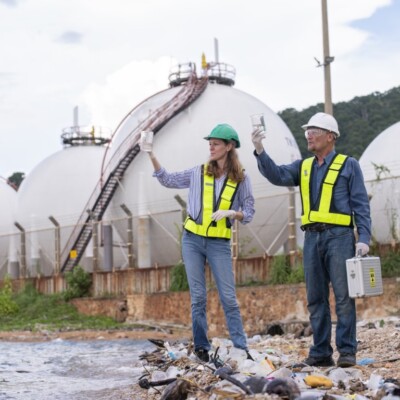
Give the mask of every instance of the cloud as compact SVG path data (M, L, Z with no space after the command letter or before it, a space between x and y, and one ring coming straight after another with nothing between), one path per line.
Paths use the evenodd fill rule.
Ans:
M80 103L88 112L92 119L89 125L102 125L113 130L128 112L136 105L143 100L159 91L167 88L167 78L171 67L179 64L175 59L164 56L154 61L150 60L140 60L132 61L114 72L108 75L103 83L93 83L86 88L80 98Z
M76 44L81 42L83 37L84 36L80 33L75 31L66 31L60 35L57 39L57 42L69 44Z
M145 1L107 0L33 0L0 0L0 46L1 50L0 89L0 141L0 158L3 170L27 172L45 156L59 150L61 129L71 121L73 106L79 105L80 123L107 127L113 130L133 107L156 92L167 88L170 69L180 63L195 62L199 70L202 52L206 53L207 61L215 61L214 37L218 39L220 62L231 64L237 71L235 87L256 97L277 112L288 107L301 109L324 101L324 85L323 68L316 68L314 57L323 61L321 11L321 2L314 0L250 0L246 2L227 0L205 0L193 11L189 3L182 0L149 0ZM393 31L398 13L391 0L328 0L330 55L336 58L331 65L333 102L344 101L376 91L384 91L398 85L398 72L400 68L400 55L396 48L399 29Z
M9 7L16 7L18 2L16 1L18 0L0 0L0 3L4 4Z

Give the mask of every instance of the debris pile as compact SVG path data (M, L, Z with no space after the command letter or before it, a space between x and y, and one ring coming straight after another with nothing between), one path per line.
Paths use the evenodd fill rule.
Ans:
M315 400L320 399L329 400L400 400L400 318L393 318L383 321L358 323L358 344L357 365L348 368L330 367L325 368L308 366L301 362L306 357L312 340L310 336L297 338L292 334L254 336L248 340L250 357L244 350L234 348L230 339L213 338L209 363L201 362L194 353L192 342L179 341L171 343L162 340L150 339L155 347L154 351L141 353L141 358L143 372L136 385L134 399L162 400L205 399L217 400L224 399L259 399L282 398L290 400Z

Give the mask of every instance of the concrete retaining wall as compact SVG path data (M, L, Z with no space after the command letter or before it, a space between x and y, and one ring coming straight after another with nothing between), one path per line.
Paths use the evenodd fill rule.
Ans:
M248 335L266 332L267 327L277 321L290 321L294 320L308 322L308 313L306 305L306 293L304 284L296 285L260 286L237 288L237 296L243 319L245 330ZM128 314L128 322L139 322L144 321L151 324L171 324L184 325L190 327L191 323L190 297L188 292L168 292L170 293L141 294L127 296ZM400 314L400 279L384 279L384 295L356 300L358 319L360 320L381 318ZM208 318L210 335L227 335L225 319L218 297L217 291L213 289L208 292L207 314ZM333 319L335 319L333 295L331 293L331 307Z

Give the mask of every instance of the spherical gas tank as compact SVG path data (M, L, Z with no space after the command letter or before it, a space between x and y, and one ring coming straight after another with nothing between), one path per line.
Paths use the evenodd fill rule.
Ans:
M153 148L159 162L170 172L181 171L207 162L209 154L209 143L204 139L218 123L229 123L239 134L241 146L237 151L241 162L252 183L256 211L253 221L247 225L239 224L239 256L243 258L255 257L264 254L274 254L288 238L288 221L289 193L288 188L275 186L271 184L259 173L251 139L252 126L250 116L263 112L266 124L266 137L264 145L268 152L278 165L289 163L301 157L297 144L291 132L279 116L258 99L231 86L209 82L204 92L190 105L177 113L167 123L163 124L163 105L173 98L179 96L182 86L174 87L154 95L143 102L129 113L119 126L106 160L106 165L120 150L122 145L129 137L138 125L144 121L154 111L159 110L159 118L162 128L155 133ZM187 190L164 188L153 175L153 167L147 153L140 152L131 162L112 200L109 209L114 218L124 218L125 214L120 204L127 206L133 216L135 251L139 267L159 265L173 265L180 260L180 241L184 204L187 199ZM127 226L125 221L116 225L121 236L127 239ZM150 249L147 253L151 259L140 263L140 253L146 245ZM141 223L148 227L143 231Z
M400 145L400 122L397 122L380 133L368 146L360 158L360 162L370 200L373 239L381 244L391 244L400 240L400 159L398 150Z
M14 278L18 278L10 271L9 262L9 251L15 241L15 237L17 234L17 230L14 224L15 218L15 209L17 201L17 192L6 180L0 179L0 253L0 279L4 278L5 274L9 274Z
M62 252L74 226L85 211L85 206L100 178L101 165L105 149L100 146L72 146L64 149L50 156L37 165L24 180L18 192L18 202L16 216L17 221L27 232L27 258L28 270L31 275L42 274L49 275L53 274L56 260L55 251L56 227L49 217L53 218L60 226L60 247Z

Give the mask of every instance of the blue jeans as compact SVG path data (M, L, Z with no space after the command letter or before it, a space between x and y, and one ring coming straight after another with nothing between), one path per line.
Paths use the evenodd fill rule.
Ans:
M310 357L328 357L332 355L331 338L332 326L329 299L329 283L331 283L335 297L337 322L336 331L336 346L339 353L356 354L357 349L356 330L356 311L355 300L349 297L346 268L346 259L352 258L355 253L355 238L352 228L337 226L321 232L314 232L306 231L303 254L308 307L314 342L310 349Z
M184 230L182 241L182 254L190 290L192 318L192 328L194 344L196 350L200 348L210 350L211 346L207 336L208 329L206 312L207 298L207 293L205 271L206 260L208 260L217 287L220 300L224 311L228 329L234 346L243 349L247 349L247 343L243 328L241 315L237 301L231 255L230 241L225 239L203 237Z

